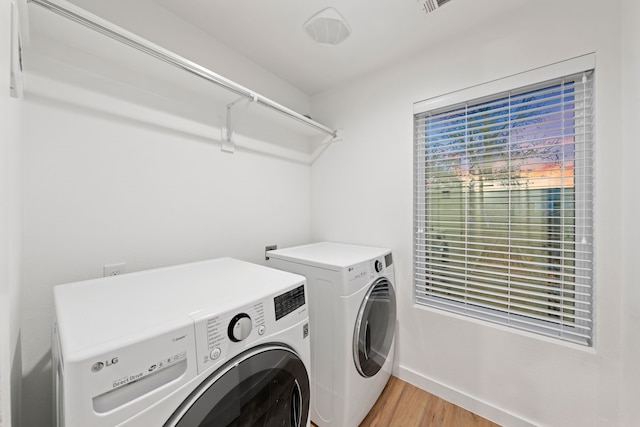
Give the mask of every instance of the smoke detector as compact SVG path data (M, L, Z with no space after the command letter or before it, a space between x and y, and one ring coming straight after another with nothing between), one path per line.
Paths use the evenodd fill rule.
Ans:
M418 5L421 11L425 14L427 14L434 11L440 7L452 0L417 0Z
M351 29L348 23L336 9L330 7L322 10L311 17L304 24L304 28L311 38L318 43L336 45L345 40L351 34Z

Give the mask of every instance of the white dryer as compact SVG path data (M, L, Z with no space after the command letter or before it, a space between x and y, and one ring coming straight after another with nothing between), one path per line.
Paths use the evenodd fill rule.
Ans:
M239 426L309 426L309 372L310 356L306 280L301 276L229 258L207 261L56 286L54 290L55 316L53 343L56 425L60 427Z
M396 302L394 286L394 270L392 252L387 249L324 242L267 252L270 266L306 276L309 294L311 345L311 420L320 427L356 427L362 421L378 398L389 379L393 364L396 314Z

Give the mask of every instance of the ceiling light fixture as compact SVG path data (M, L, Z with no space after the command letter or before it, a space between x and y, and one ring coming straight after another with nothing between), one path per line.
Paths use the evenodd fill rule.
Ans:
M335 9L330 7L322 10L311 17L304 23L304 27L309 36L318 43L336 45L345 40L351 34L351 29L344 17Z

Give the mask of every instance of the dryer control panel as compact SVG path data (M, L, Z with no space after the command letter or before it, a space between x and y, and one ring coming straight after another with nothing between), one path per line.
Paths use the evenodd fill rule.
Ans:
M346 269L346 278L349 284L349 292L355 292L365 286L371 281L378 277L385 276L393 276L394 269L392 253L390 251L389 253L371 260L349 266Z

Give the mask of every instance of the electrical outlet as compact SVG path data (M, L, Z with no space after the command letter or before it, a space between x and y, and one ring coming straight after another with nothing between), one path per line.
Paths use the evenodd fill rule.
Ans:
M277 245L270 245L265 247L265 260L269 260L268 253L269 251L277 249Z
M105 265L103 267L103 275L104 277L120 275L125 273L125 269L126 265L125 263L115 263L117 264L113 264Z

